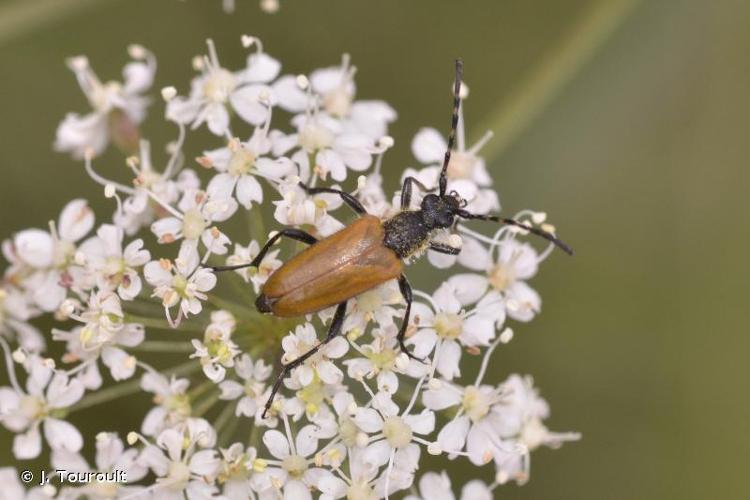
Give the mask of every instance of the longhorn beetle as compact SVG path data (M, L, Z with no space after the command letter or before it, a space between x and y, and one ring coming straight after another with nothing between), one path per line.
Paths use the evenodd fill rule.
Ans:
M317 352L323 346L341 333L348 300L391 279L398 279L399 287L406 304L404 316L397 337L400 349L413 359L418 359L406 347L404 341L410 317L412 301L412 289L403 271L403 261L428 249L451 255L459 254L461 249L431 239L436 230L451 228L457 219L491 221L516 226L550 241L567 253L572 255L572 249L552 234L512 219L491 215L474 214L464 209L466 202L455 192L447 193L447 171L455 138L461 100L460 95L463 64L461 59L457 59L455 65L455 84L451 128L437 188L429 189L414 177L406 177L401 190L400 212L385 221L367 213L362 204L352 195L338 189L300 185L308 194L331 193L338 195L360 217L337 233L320 240L303 230L292 228L283 229L270 238L250 264L212 267L215 272L235 270L247 267L258 267L270 248L283 236L311 245L286 262L269 277L255 303L258 311L282 317L294 317L317 312L332 306L337 306L326 337L309 351L283 366L274 384L263 414L264 419L285 376ZM414 185L428 193L422 198L420 210L409 209Z

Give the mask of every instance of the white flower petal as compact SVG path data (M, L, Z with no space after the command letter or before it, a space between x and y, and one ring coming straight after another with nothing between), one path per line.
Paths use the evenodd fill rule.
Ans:
M411 147L414 155L420 163L429 164L442 161L447 147L447 143L441 134L433 128L421 128L413 139Z
M71 242L77 241L87 234L93 227L95 219L93 210L88 205L87 201L82 199L75 199L68 203L64 208L59 219L58 232L61 239Z
M25 433L15 435L13 442L13 453L16 458L22 460L32 459L38 457L41 452L41 436L37 426L34 426Z
M289 455L289 444L284 434L276 430L267 430L263 436L263 442L273 456L277 458L282 459Z
M44 421L44 435L51 448L63 448L69 451L76 452L80 451L83 445L83 438L77 429L71 424L63 420L47 417Z

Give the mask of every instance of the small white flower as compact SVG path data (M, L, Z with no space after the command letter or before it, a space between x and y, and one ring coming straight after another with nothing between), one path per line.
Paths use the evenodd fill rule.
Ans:
M318 377L324 384L338 384L343 378L343 373L331 360L343 357L348 351L349 345L343 337L336 337L324 345L301 365L294 370L292 375L304 386L310 385L313 381L314 377ZM287 364L304 355L320 342L316 334L315 329L309 322L296 327L295 331L282 339L282 347L284 351L282 362Z
M375 435L363 452L362 461L376 467L386 466L386 472L378 481L377 489L390 493L408 487L413 481L413 475L418 467L421 451L419 445L427 442L418 436L432 433L435 427L435 415L432 411L425 409L418 414L410 414L411 408L402 413L386 394L381 393L378 397L381 401L375 403L373 408L360 408L356 410L354 419L358 426L367 432Z
M281 261L277 259L280 250L276 249L270 251L266 254L258 267L254 268L247 267L233 271L242 277L245 282L252 282L255 293L258 294L262 285L265 283L272 273L282 265ZM246 246L235 243L235 249L233 254L227 257L226 264L230 266L245 264L249 264L259 253L260 247L257 241L253 240Z
M181 140L178 141L164 170L160 172L153 167L149 141L141 140L138 157L132 157L128 159L127 163L135 175L132 188L122 186L118 187L118 191L126 192L127 196L122 203L122 208L116 211L113 220L116 225L123 228L128 235L132 235L138 232L141 228L150 224L156 217L163 217L170 213L168 208L178 201L182 192L199 189L200 181L193 170L187 169L179 170L181 155Z
M396 326L392 325L386 328L376 329L372 333L374 340L369 344L358 346L357 350L362 357L356 357L345 360L344 364L347 368L348 376L358 380L364 378L376 378L379 391L386 392L392 394L396 392L399 386L399 375L404 373L412 377L421 377L428 371L428 366L416 360L408 358L406 354L401 351L396 339Z
M97 236L84 242L80 249L86 257L87 266L95 274L98 288L106 290L116 290L119 296L125 300L132 300L139 294L142 286L141 279L137 270L150 260L150 254L148 250L143 249L143 240L137 239L131 242L123 249L124 230L111 224L104 224L97 231Z
M179 304L179 317L187 317L192 314L198 314L202 309L201 301L208 299L206 293L215 287L217 280L216 275L208 269L199 267L197 252L190 247L182 246L179 255L174 262L164 259L147 263L144 268L144 274L148 283L155 287L153 295L161 299L168 321L173 322L169 311L174 306Z
M149 468L157 477L156 483L145 490L154 493L157 498L180 498L185 494L189 498L209 498L218 492L214 480L220 469L221 463L215 450L209 449L215 442L215 432L205 420L194 419L189 421L183 431L175 429L166 429L159 434L155 445L148 445L138 458L139 463Z
M85 56L77 56L68 60L68 65L74 73L83 92L93 109L92 113L82 116L76 113L69 113L58 127L56 134L55 150L71 153L75 158L82 159L88 150L92 150L97 155L103 152L111 140L124 150L131 150L137 147L139 134L137 125L144 120L149 99L141 95L152 86L156 68L156 60L150 52L140 47L133 60L123 68L124 83L112 81L102 84L91 68Z
M468 456L474 465L483 465L491 460L501 438L494 428L496 424L495 415L491 413L493 405L500 401L500 391L492 387L472 385L467 387L457 386L444 381L439 389L429 389L424 393L423 398L425 406L434 410L444 410L450 407L458 406L458 412L452 420L442 428L438 436L438 442L443 451L451 455L462 451L466 445Z
M257 457L257 450L251 446L245 447L240 443L235 443L227 448L220 448L219 452L221 460L220 467L217 477L217 482L221 485L223 495L230 500L242 500L250 498L255 498L255 494L260 488L262 481L257 478L257 472L264 471L267 465L265 461Z
M241 352L230 338L236 323L230 313L223 311L216 311L211 314L212 321L206 329L204 340L193 339L192 343L196 350L190 357L199 359L205 375L215 383L222 382L226 373L226 368L234 367L234 359Z
M428 472L422 475L419 482L419 496L413 495L406 496L405 500L455 500L450 479L445 471L440 474L433 472ZM494 497L492 489L480 480L473 480L466 483L462 489L461 493L460 500L492 500Z
M347 178L348 169L358 172L364 172L372 163L372 157L376 150L374 140L362 134L345 130L339 120L322 113L312 115L304 114L297 115L292 121L298 132L287 136L271 134L275 154L287 154L289 150L299 148L291 157L303 172L311 172L310 157L314 155L314 168L313 172L325 180L330 176L334 181L341 182Z
M505 238L495 239L495 243L489 249L472 238L466 238L462 252L458 257L458 262L472 270L482 272L485 276L475 276L472 280L480 279L476 286L490 290L488 294L496 296L507 315L518 321L529 322L541 310L541 299L538 293L525 282L537 274L539 264L544 258L530 244L519 241L512 237Z
M111 376L116 380L124 380L133 376L136 366L136 359L119 347L135 347L143 341L145 334L143 326L135 323L126 323L118 295L109 291L101 291L90 295L86 308L69 314L69 317L84 324L83 328L76 328L70 331L53 330L53 339L66 341L68 350L65 361L82 361L75 371L82 370L81 380L88 389L97 389L101 384L101 378L95 361L100 357L105 365L109 368Z
M12 340L15 339L24 350L30 352L41 352L45 346L45 340L39 330L27 321L33 317L39 314L28 292L25 293L13 286L0 286L0 335Z
M292 498L302 500L313 500L309 488L317 483L317 479L322 471L314 467L311 458L317 450L318 444L315 425L308 425L301 428L294 438L286 425L286 434L276 430L268 430L263 435L263 442L271 454L276 460L268 461L269 467L259 475L266 479L270 489L283 493L284 498Z
M483 297L473 308L465 309L468 305L477 302L485 291L486 285L479 276L469 274L462 274L453 276L443 283L433 295L429 307L421 302L414 303L413 308L414 315L418 320L418 330L406 343L414 346L414 355L423 359L435 350L434 360L438 372L448 380L460 376L459 363L461 356L461 346L472 347L488 345L495 336L496 330L504 321L504 310L501 299L495 295Z
M281 182L278 186L279 191L282 196L282 200L272 202L276 205L274 216L279 223L286 225L300 226L309 224L315 226L319 233L324 236L329 235L343 228L342 224L327 213L341 206L342 202L340 196L328 194L321 194L310 196L299 186L300 178L293 176Z
M25 484L21 482L19 471L13 467L0 467L0 482L3 486L3 490L0 494L3 500L47 500L54 497L55 493L54 489L50 490L49 485L44 487L36 486L26 491Z
M163 430L185 422L191 413L191 406L187 391L189 384L188 379L179 379L175 377L168 378L158 373L152 372L145 372L141 380L141 388L145 391L153 393L156 406L148 412L142 423L141 430L146 436L156 436Z
M184 245L194 248L198 247L198 240L202 242L212 253L221 255L227 252L226 246L231 242L228 237L211 224L228 219L237 210L237 204L233 198L223 198L198 190L187 190L183 195L178 205L179 212L176 211L169 216L158 220L152 224L151 230L159 239L159 243L170 243L184 238Z
M235 412L237 416L255 417L256 423L263 423L261 416L264 406L270 391L265 382L272 373L272 367L268 365L261 359L255 362L245 353L235 363L234 368L242 383L232 380L225 380L219 384L221 391L221 399L228 400L235 400L239 398Z
M356 337L365 332L369 323L374 322L382 327L386 327L394 323L394 318L401 312L390 306L403 304L403 299L396 280L390 280L382 285L361 294L352 301L343 324L342 331Z
M61 418L61 411L73 405L83 396L84 386L76 379L70 380L64 374L55 374L37 355L28 359L25 366L29 375L26 384L26 391L22 392L19 388L0 387L0 422L8 429L16 433L13 444L13 455L19 459L33 459L41 453L42 443L40 429L43 425L45 438L51 448L63 448L72 452L77 452L83 447L83 438L75 427Z
M63 449L56 449L52 451L51 462L54 468L74 472L126 473L128 482L132 484L143 478L147 473L147 468L137 462L138 450L133 448L126 450L122 441L115 433L100 432L96 437L96 444L95 467L91 467L80 454ZM139 486L131 486L115 481L93 481L82 486L76 487L67 487L62 490L61 497L65 498L83 495L91 499L105 500L115 497L119 494L123 495L134 494L143 488Z
M246 142L241 142L236 139L231 139L227 147L205 152L198 160L202 166L215 168L219 173L213 177L206 190L213 199L224 199L231 198L233 193L240 205L249 210L253 203L263 203L263 190L257 178L264 178L271 182L277 182L284 177L296 173L296 169L292 161L286 158L272 159L265 156L269 154L271 149L271 142L267 136L267 127L257 127L251 138Z
M338 477L328 470L322 473L317 485L322 494L319 500L328 500L342 498L357 500L373 500L384 497L383 483L375 484L378 478L379 468L369 463L364 460L364 451L352 449L348 452L347 464L349 476ZM410 487L409 477L404 476L402 481L393 480L390 489L390 493Z
M201 75L192 80L189 98L178 96L167 102L167 117L172 120L196 128L205 122L212 133L222 136L230 132L229 105L244 121L259 126L267 120L269 111L269 98L264 99L264 95L270 95L270 89L266 84L276 77L280 69L280 63L261 51L261 46L257 44L259 50L248 57L246 67L238 72L231 72L221 66L213 42L210 38L207 42L208 48L208 56L198 60Z
M56 310L65 298L69 289L77 285L86 285L80 282L86 279L82 267L75 262L76 245L94 226L94 213L84 199L75 199L65 206L56 224L51 222L49 232L38 229L27 229L16 234L13 239L12 251L19 261L30 268L31 272L22 285L30 291L36 305L43 310L49 312Z
M340 66L319 69L312 72L309 79L311 90L314 94L314 99L324 112L341 121L342 128L347 131L362 134L372 139L377 139L386 134L388 124L394 121L397 115L394 109L385 102L373 100L355 101L356 87L354 80L356 68L351 65L349 55L344 53ZM310 98L300 87L294 76L283 76L272 86L280 107L294 113L301 113L310 107Z

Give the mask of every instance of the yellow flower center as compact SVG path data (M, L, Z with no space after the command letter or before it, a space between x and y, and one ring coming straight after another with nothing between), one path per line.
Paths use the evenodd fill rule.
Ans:
M238 177L247 174L255 164L256 159L255 155L243 147L241 147L234 151L231 155L228 166L228 172L231 176Z
M22 414L29 420L37 420L45 417L47 413L46 405L44 400L35 396L27 395L21 398L19 406Z
M383 427L383 433L391 447L398 449L403 448L411 442L413 435L413 433L411 429L400 416L392 416L385 419Z
M395 366L395 362L399 352L389 348L385 348L380 351L364 350L367 357L375 367L377 371L390 370Z
M509 266L502 262L492 267L488 274L489 282L497 291L505 291L515 280L515 272L513 267Z
M463 320L460 315L448 313L439 313L435 316L434 323L434 327L439 336L446 339L453 340L459 337L462 331L463 325Z
M291 477L298 479L302 477L304 473L308 468L308 464L306 459L299 455L290 455L283 459L282 464L282 468L288 472Z
M203 92L206 98L214 102L224 103L237 85L234 76L228 71L222 68L219 68L211 72L211 73L204 83L203 88Z
M197 240L208 225L208 223L198 209L194 208L186 212L183 217L183 233L186 239Z
M490 409L490 405L488 399L481 393L477 387L473 386L470 386L465 389L462 405L467 415L473 422L477 422L487 415Z
M299 133L298 138L299 143L306 151L311 152L326 148L332 144L334 138L330 131L314 122L308 122Z

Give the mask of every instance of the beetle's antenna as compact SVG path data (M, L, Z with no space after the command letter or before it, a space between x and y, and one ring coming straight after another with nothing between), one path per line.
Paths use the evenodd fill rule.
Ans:
M463 68L463 60L459 57L455 62L455 75L454 100L451 124L447 147L442 168L440 175L439 181L440 197L444 196L447 188L447 170L451 156L451 152L454 146L455 139L459 116L459 110L461 102L460 92L461 88Z
M531 233L541 237L551 242L569 255L573 255L573 251L571 247L551 233L540 229L535 228L526 224L513 219L498 217L499 216L474 214L464 210L459 210L455 213L460 217L467 219L481 220L499 222L503 224L515 226L523 229Z

